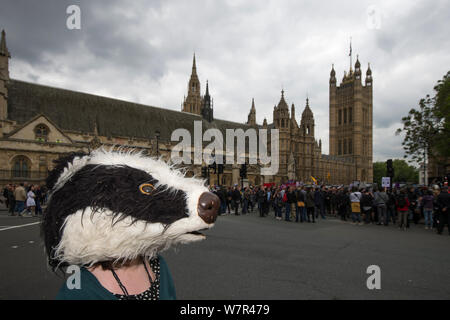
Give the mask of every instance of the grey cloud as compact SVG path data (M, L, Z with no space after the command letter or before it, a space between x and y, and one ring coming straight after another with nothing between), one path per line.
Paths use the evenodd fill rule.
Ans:
M187 1L183 0L159 1L40 1L4 0L0 14L0 28L6 28L8 45L18 66L10 73L35 81L179 110L189 77L193 51L197 56L197 65L203 91L208 78L214 102L216 117L241 122L246 121L252 98L255 98L258 122L262 123L263 117L272 122L273 106L278 103L282 86L289 104L295 103L297 121L300 121L308 92L317 127L317 139L321 138L323 145L328 142L328 81L331 64L334 63L339 81L348 67L349 36L353 36L353 54L359 54L364 73L370 61L374 78L374 123L377 134L382 134L383 138L374 137L374 159L402 153L399 137L394 137L395 125L426 93L431 93L433 84L445 74L450 64L450 45L447 32L450 28L450 12L448 1L421 1L377 2L377 7L383 17L380 29L374 30L367 27L367 9L372 1L245 1L233 0L213 1L209 0ZM79 4L82 10L82 30L74 32L65 29L65 8L70 4Z

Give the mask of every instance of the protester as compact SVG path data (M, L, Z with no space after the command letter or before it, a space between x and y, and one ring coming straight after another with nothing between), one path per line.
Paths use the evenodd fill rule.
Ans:
M433 228L433 209L434 198L433 194L431 190L427 190L429 191L426 191L426 195L422 197L422 201L421 199L424 214L425 222L425 229L429 229L432 230Z
M368 189L364 189L361 197L360 204L362 216L362 220L361 225L364 221L367 224L371 223L375 223L375 218L373 208L373 197L371 193L370 193Z
M241 189L238 187L236 185L232 193L232 199L234 207L235 213L235 215L240 215L238 212L240 201L241 203L241 194L239 189Z
M307 217L307 221L310 222L315 223L315 213L314 211L315 209L314 192L313 192L311 187L309 187L307 191L306 198Z
M437 198L437 205L439 209L439 212L437 230L438 234L442 234L442 233L445 226L446 224L450 235L450 217L449 213L450 203L450 195L448 192L448 188L447 186L443 186L440 193Z
M31 185L29 190L27 194L27 198L26 203L27 211L30 216L33 215L35 216L36 215L34 211L35 211L36 204L35 199L34 187L35 186Z
M399 229L403 228L405 232L408 226L408 218L410 203L406 193L405 190L402 189L397 197L396 204L398 213Z
M315 206L316 214L315 212L316 218L318 218L319 212L322 219L325 219L325 202L324 193L319 189L321 188L317 187L315 192L314 193L314 198Z
M389 198L386 192L385 193L386 189L380 191L377 189L375 189L374 196L374 205L377 211L378 217L378 225L385 224L383 225L388 226L389 221L387 211L387 205L389 201Z
M289 221L293 221L295 216L297 216L296 217L298 221L297 208L296 210L297 205L296 192L295 194L294 187L290 186L288 189L287 198L288 205L290 206L290 210Z
M10 216L14 216L15 214L16 202L15 198L14 193L16 187L13 185L9 185L8 192L8 200L9 206L8 211Z
M353 186L352 191L349 196L351 204L352 220L352 224L358 224L362 225L361 218L361 205L360 203L362 196L361 192L358 191L357 187Z
M306 192L304 192L303 187L298 187L296 191L296 202L297 200L296 207L296 222L299 222L299 215L300 217L300 222L302 223L307 220L306 219L306 208L305 203L306 199Z
M24 209L26 198L27 200L27 195L24 187L24 183L20 183L18 187L14 190L14 194L16 206L15 207L15 212L17 212L19 216L21 216Z

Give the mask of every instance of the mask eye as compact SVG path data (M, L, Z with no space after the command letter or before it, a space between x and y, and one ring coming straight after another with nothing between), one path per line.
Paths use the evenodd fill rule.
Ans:
M153 192L154 188L153 184L145 183L139 186L139 189L142 194L149 195Z

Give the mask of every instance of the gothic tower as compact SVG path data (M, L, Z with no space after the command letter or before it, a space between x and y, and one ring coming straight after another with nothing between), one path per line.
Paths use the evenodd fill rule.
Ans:
M5 32L3 29L1 33L0 48L0 120L7 120L7 102L8 94L6 84L9 80L9 58L11 57L6 44L6 37ZM0 127L2 127L1 123Z
M193 63L191 75L188 86L188 96L184 100L183 104L182 111L196 114L201 115L202 101L200 86L200 82L197 75L195 55L194 53L193 59Z
M252 104L250 112L248 115L248 119L247 124L252 126L256 126L256 110L255 106L254 97L252 100Z
M336 80L334 66L333 66L330 74L329 89L329 103L330 121L329 125L330 155L346 158L353 161L355 167L352 180L371 182L373 178L372 166L372 121L373 110L372 87L372 79L370 65L368 69L366 75L365 85L362 84L361 75L361 65L358 57L357 59L354 72L350 66L349 74L345 73L340 85L336 87Z
M314 117L309 105L309 98L306 98L306 105L301 117L300 126L300 134L302 138L302 170L300 174L304 181L309 181L311 175L315 175L315 168L317 164L314 158L315 153L315 133L314 126L315 128Z
M284 89L281 92L281 98L277 106L274 107L273 116L273 120L275 128L279 130L279 172L278 174L286 178L283 180L287 180L287 167L290 153L291 149L290 130L290 117L288 104L286 103L284 95Z
M213 120L213 108L210 95L209 92L209 87L208 82L207 80L206 88L206 92L204 97L203 98L203 102L201 110L202 117L209 122L212 122Z

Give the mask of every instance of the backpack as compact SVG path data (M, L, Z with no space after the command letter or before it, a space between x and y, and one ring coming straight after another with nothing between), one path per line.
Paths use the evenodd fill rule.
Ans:
M287 192L285 192L282 199L283 202L287 202L288 198L287 200Z
M404 196L399 196L397 200L397 206L400 208L402 208L406 206L406 197Z

